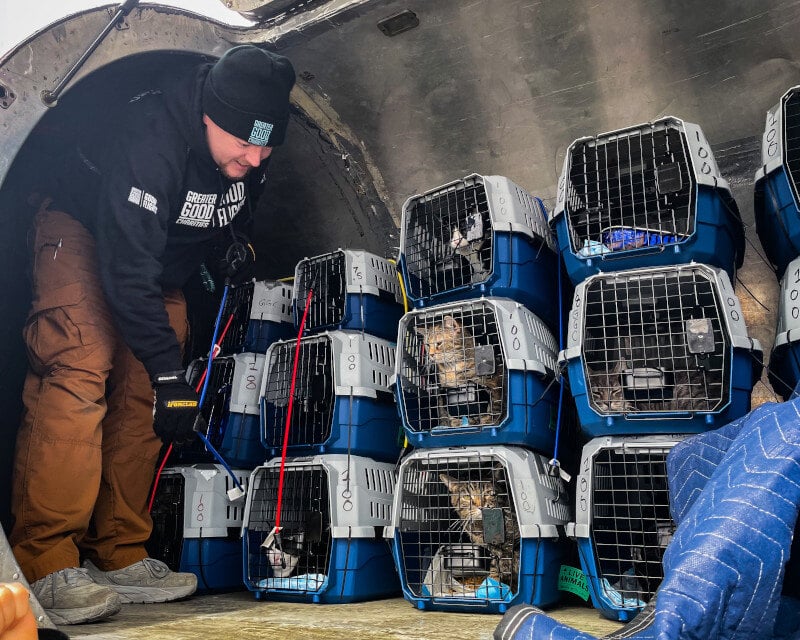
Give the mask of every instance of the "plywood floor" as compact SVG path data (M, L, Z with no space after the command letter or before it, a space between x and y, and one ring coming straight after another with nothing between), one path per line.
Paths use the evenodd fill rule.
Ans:
M199 596L177 603L141 605L125 605L121 613L106 621L89 625L77 625L63 628L73 639L94 640L195 640L202 639L225 640L261 640L265 638L309 640L446 640L455 639L490 640L501 616L418 611L402 598L354 604L334 605L293 604L255 600L248 591L228 594ZM580 629L599 636L617 629L620 625L602 618L598 612L588 607L569 606L549 612L556 618Z

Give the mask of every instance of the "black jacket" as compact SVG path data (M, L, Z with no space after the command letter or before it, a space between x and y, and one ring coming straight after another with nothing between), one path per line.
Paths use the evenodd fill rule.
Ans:
M266 163L239 182L232 182L223 176L212 158L206 142L201 103L202 86L210 66L206 64L174 83L136 96L73 147L58 172L53 206L69 213L86 226L95 237L102 286L122 337L151 375L182 368L180 348L169 324L161 291L182 287L203 261L216 241L226 243L225 235L230 236L229 224L247 222L264 185Z

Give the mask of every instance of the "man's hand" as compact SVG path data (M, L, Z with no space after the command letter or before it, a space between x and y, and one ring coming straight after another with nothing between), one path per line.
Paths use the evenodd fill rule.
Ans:
M221 270L230 281L232 285L240 284L252 278L255 272L255 262L256 258L254 248L252 244L244 235L237 233L236 239L227 249L225 257L221 265Z
M194 437L195 425L198 419L202 421L199 412L199 399L197 394L185 380L185 372L181 370L156 375L153 379L153 383L155 395L153 430L164 443L182 444L189 441Z

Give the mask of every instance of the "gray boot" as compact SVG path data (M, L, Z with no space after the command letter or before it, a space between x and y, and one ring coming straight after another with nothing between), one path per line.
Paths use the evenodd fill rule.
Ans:
M171 571L164 562L150 558L145 559L122 569L104 572L99 569L89 560L84 561L83 566L97 584L109 587L118 593L123 603L150 603L171 601L186 597L194 593L197 587L197 577L191 573L180 573Z
M49 574L31 584L31 590L54 623L64 625L79 624L104 619L120 611L122 602L117 593L108 587L96 584L90 577L86 569L78 568L67 568Z

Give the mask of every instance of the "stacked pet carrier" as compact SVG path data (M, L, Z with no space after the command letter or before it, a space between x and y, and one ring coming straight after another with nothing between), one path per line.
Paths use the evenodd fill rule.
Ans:
M396 461L401 451L401 431L388 381L394 370L395 344L386 338L396 336L397 323L402 314L402 299L394 268L389 261L363 251L341 250L301 261L296 268L293 297L295 325L302 338L274 342L267 351L259 395L262 442L271 458L253 471L243 524L245 584L259 597L317 603L349 602L392 595L399 590L390 552L380 535L390 520Z
M769 362L769 379L775 391L785 399L790 398L800 378L800 335L797 330L800 313L798 298L800 294L800 194L797 187L800 176L800 85L787 90L777 105L767 113L762 145L762 165L755 174L754 202L756 226L761 243L780 280L780 299L776 335Z
M166 467L162 473L151 511L153 531L147 547L150 556L164 561L171 569L194 573L198 579L198 591L232 590L242 587L242 544L240 539L244 504L242 499L230 499L237 490L237 483L246 491L250 470L232 469L236 483L220 465L205 463Z
M672 117L656 122L575 141L568 149L551 224L557 230L560 252L575 291L559 365L566 368L583 435L591 440L584 446L577 486L576 522L568 528L578 543L580 559L594 605L610 618L628 620L655 594L661 579L661 557L672 530L663 460L675 441L687 434L721 426L749 411L751 390L760 375L761 347L748 335L740 305L731 284L744 255L744 234L738 211L700 128Z
M242 545L240 537L244 505L241 495L251 470L266 460L267 454L260 437L259 396L266 349L275 340L288 336L294 331L292 316L292 286L278 282L254 281L229 289L220 318L219 337L220 349L208 369L208 358L197 358L187 368L187 380L203 397L201 412L207 425L205 436L231 469L236 481L199 438L182 448L172 457L173 465L166 467L159 478L152 510L154 526L150 544L152 556L165 561L173 570L190 571L198 575L199 589L220 590L242 587Z
M400 320L393 385L407 440L417 448L401 462L391 524L386 530L406 599L419 608L499 613L520 602L546 606L558 600L557 583L563 548L558 535L571 516L565 487L559 475L548 475L557 426L559 404L558 347L552 331L558 330L558 259L543 204L505 177L472 175L408 199L403 209L399 265L413 309Z
M776 334L769 362L769 380L774 390L786 400L793 396L794 390L800 380L800 255L790 262L781 280Z

